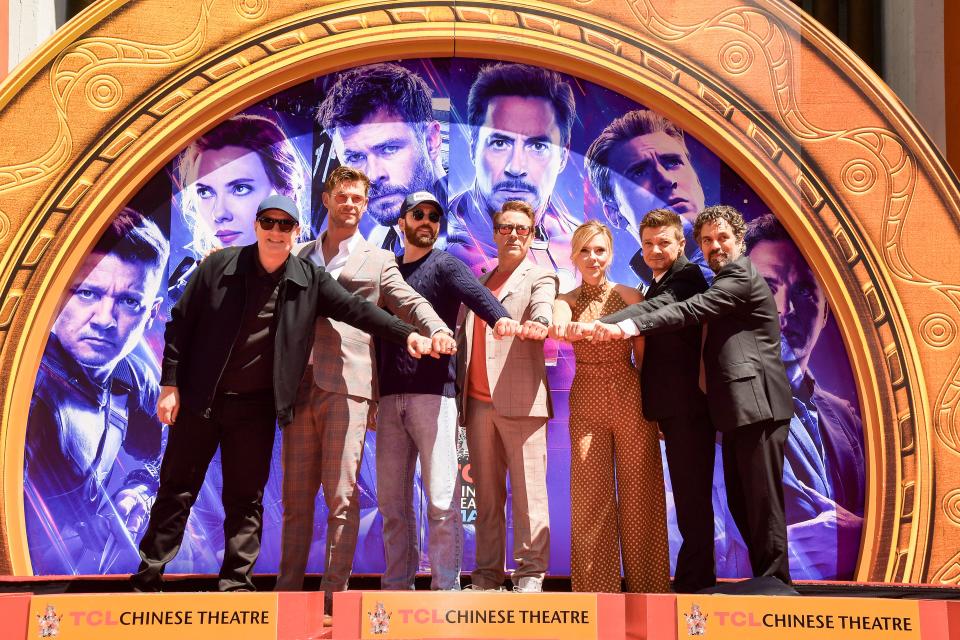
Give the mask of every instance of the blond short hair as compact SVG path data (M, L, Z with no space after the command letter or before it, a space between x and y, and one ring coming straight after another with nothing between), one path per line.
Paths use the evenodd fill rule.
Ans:
M604 224L597 220L591 220L580 225L573 233L571 239L571 258L577 256L584 246L597 235L602 235L606 240L609 250L610 261L613 257L613 238L610 229Z

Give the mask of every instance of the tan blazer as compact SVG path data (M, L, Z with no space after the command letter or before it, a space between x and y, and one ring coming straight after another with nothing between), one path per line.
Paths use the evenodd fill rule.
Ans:
M491 327L485 330L486 366L494 409L499 415L511 417L552 417L552 405L547 381L542 341L521 340L517 338L494 339ZM558 288L558 276L553 272L525 261L509 276L498 297L512 318L521 322L540 317L552 322L552 311ZM465 419L468 398L469 378L469 362L472 356L475 313L468 311L458 332L457 387L461 421ZM480 281L485 284L493 272L481 276Z
M399 270L393 253L376 247L362 238L356 249L349 257L337 280L348 291L390 311L405 321L416 326L422 335L429 336L441 329L449 329L427 301L405 282ZM316 323L313 351L313 373L316 386L326 391L356 396L375 401L380 400L373 338L367 333L341 322L320 317ZM297 255L308 260L317 240L298 246Z

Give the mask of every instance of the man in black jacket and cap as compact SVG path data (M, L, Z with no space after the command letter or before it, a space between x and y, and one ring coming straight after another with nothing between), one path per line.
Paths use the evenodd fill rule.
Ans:
M253 590L251 574L260 549L263 489L268 478L276 422L282 427L291 421L296 390L306 368L316 316L332 317L394 342L406 343L413 357L430 352L430 340L419 336L411 326L346 291L323 270L291 254L299 230L296 204L287 196L273 195L261 202L255 223L257 243L246 247L224 249L206 258L191 278L167 325L157 414L171 429L160 473L160 484L147 531L140 545L141 565L131 579L137 591L159 591L163 569L179 550L189 513L204 479L209 462L219 445L222 457L225 548L218 586L220 591Z

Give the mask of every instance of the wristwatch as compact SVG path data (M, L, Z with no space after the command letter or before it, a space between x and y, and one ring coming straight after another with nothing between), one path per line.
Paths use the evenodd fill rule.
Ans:
M542 325L547 327L551 324L550 323L547 319L541 316L532 319L532 321L542 324Z

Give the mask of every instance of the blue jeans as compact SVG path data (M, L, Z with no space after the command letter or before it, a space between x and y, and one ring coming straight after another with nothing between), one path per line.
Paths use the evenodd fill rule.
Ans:
M456 448L457 414L455 399L433 394L391 394L380 399L377 424L377 487L379 507L382 516L386 567L380 587L386 590L413 589L420 556L417 525L413 507L414 477L419 455L423 487L427 500L427 519L429 524L428 551L432 574L431 588L437 590L459 589L463 539L460 506L458 461Z

